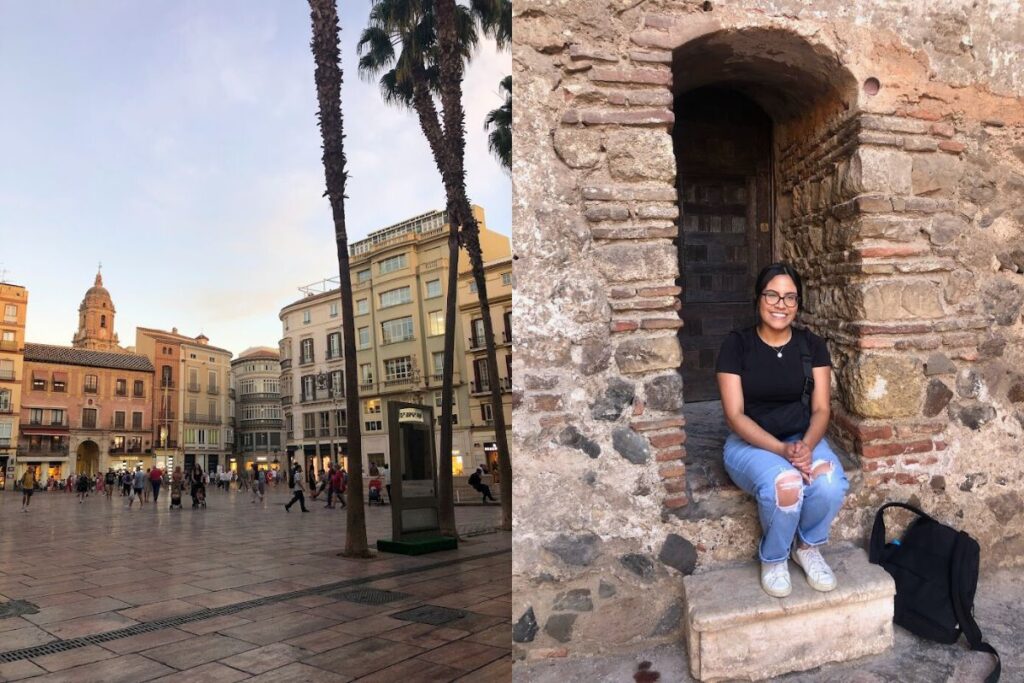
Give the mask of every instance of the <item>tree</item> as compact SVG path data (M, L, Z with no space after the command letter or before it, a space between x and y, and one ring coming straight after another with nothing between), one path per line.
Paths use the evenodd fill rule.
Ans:
M340 65L339 42L340 29L335 0L310 0L312 31L311 49L315 60L315 81L319 106L318 117L322 140L326 187L325 195L329 198L334 224L340 283L347 416L360 415L351 279L344 205L346 180L341 91L343 75ZM370 557L366 532L362 477L361 432L359 419L350 419L348 425L349 495L344 556Z
M374 0L368 24L358 44L360 73L367 78L380 76L379 83L385 102L414 109L444 183L449 227L449 272L445 324L439 472L440 524L442 534L456 535L452 494L452 471L451 460L452 438L451 407L453 392L454 354L459 227L472 218L465 189L465 180L460 151L465 144L461 117L458 126L451 127L445 110L443 128L434 98L440 94L440 74L432 0ZM511 7L507 0L475 0L471 8L457 6L455 24L457 61L461 64L469 61L482 33L495 36L503 47L509 43L511 34ZM501 28L501 16L508 17L507 30Z
M512 111L512 77L510 74L501 80L499 87L505 94L505 101L502 106L489 112L485 120L484 131L490 130L488 138L489 150L499 161L506 171L511 172L512 139L511 131Z

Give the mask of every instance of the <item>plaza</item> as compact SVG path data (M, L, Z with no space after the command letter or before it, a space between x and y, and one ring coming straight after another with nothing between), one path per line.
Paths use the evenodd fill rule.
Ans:
M460 506L455 510L462 541L458 550L413 557L377 553L372 560L352 560L337 556L344 545L345 513L306 499L310 513L282 509L290 493L278 485L260 505L246 492L209 489L207 509L170 510L164 494L156 505L126 507L127 498L92 495L81 505L72 494L37 492L27 513L20 513L21 494L0 492L0 615L0 680L67 681L395 681L509 680L511 676L510 534L495 530L501 516L498 506ZM390 506L367 509L367 532L370 543L391 536Z

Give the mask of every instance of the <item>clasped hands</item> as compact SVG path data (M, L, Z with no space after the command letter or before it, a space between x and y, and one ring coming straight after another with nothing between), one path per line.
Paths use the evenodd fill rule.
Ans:
M810 483L811 477L812 452L809 446L803 440L799 440L794 442L785 442L783 455L801 474L806 484Z

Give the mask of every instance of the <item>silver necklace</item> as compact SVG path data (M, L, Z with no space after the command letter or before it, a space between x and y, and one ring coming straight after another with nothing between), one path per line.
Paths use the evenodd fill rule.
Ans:
M785 347L792 341L792 333L791 331L790 339L781 346L774 346L765 341L758 330L757 334L759 338L763 343L776 352L777 358L781 359L783 356L782 352Z

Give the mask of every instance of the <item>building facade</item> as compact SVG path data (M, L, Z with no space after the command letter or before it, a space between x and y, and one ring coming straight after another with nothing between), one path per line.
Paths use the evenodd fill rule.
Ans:
M466 339L466 354L464 363L469 393L470 451L452 466L456 474L462 474L459 467L468 474L478 465L482 464L496 477L498 473L498 455L491 392L491 385L486 366L486 347L481 307L476 284L471 271L460 274L458 295L462 336ZM502 396L502 408L507 436L511 433L512 341L512 261L511 256L483 263L499 372L498 380ZM435 394L435 404L440 405L440 394Z
M23 371L23 360L28 300L28 291L22 286L0 282L0 489L6 488L9 470L13 475L13 465L19 437L19 429Z
M447 285L447 225L444 213L435 210L377 231L350 246L355 328L360 394L360 416L346 416L341 343L340 297L336 278L304 289L307 296L283 308L280 315L284 333L281 343L282 390L288 450L306 460L306 465L321 466L333 447L343 463L347 449L347 424L350 419L360 420L364 466L385 464L389 455L387 405L390 400L431 405L439 419L442 357L444 338L444 310ZM468 374L462 362L466 357L466 339L458 332L455 342L453 460L460 472L467 466L472 450ZM509 239L486 228L483 209L473 207L480 225L480 242L486 259L510 258ZM468 258L462 252L457 267L461 274L469 271Z
M231 352L211 345L208 338L201 334L194 338L179 334L176 327L169 331L141 327L136 329L136 349L154 363L158 389L154 399L155 421L153 439L156 444L157 462L162 467L172 469L180 464L187 471L198 465L208 472L215 472L228 467L234 444L234 428L231 410L230 388Z
M269 347L256 347L244 351L231 362L233 388L235 392L235 450L233 470L251 467L253 463L262 468L273 468L283 462L285 455L284 424L282 408L280 352Z

